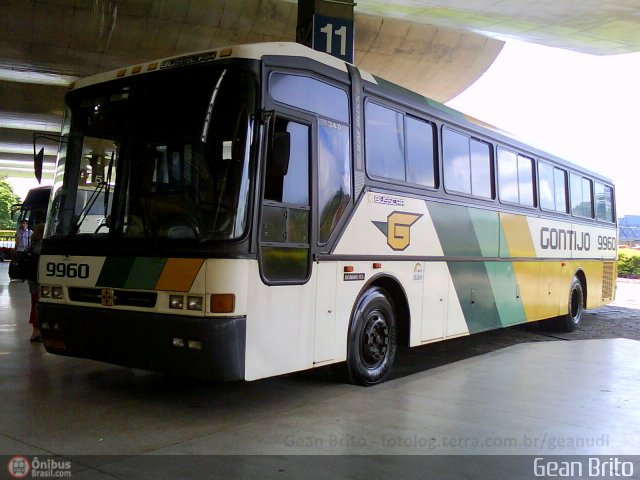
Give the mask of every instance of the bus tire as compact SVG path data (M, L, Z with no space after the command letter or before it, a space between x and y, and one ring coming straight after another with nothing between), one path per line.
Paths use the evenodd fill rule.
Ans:
M347 346L347 372L349 381L354 384L365 386L371 386L381 382L389 372L395 359L397 347L397 324L393 307L386 294L381 288L371 287L359 299L351 320Z
M575 330L580 323L583 311L584 311L584 290L582 284L578 278L574 275L570 286L568 300L568 313L555 319L555 322L554 326L559 330L565 332L570 332Z

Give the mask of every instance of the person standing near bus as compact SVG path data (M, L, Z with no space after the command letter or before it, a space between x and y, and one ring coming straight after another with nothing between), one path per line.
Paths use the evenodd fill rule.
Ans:
M32 326L32 334L30 340L32 342L42 342L39 326L39 321L37 315L37 305L39 298L39 294L40 286L38 282L37 268L41 247L45 224L41 223L34 227L30 245L23 259L27 260L25 267L25 274L28 281L31 298L31 308L29 322Z
M16 234L15 245L15 249L17 254L18 264L22 256L24 256L30 245L32 238L33 231L29 229L27 220L20 221L20 226Z

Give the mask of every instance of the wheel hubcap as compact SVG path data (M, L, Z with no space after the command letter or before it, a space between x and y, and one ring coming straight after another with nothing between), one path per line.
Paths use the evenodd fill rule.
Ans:
M389 331L387 323L384 317L378 312L372 312L365 325L362 338L362 347L363 359L368 367L374 367L380 364L383 360L388 350L389 342Z

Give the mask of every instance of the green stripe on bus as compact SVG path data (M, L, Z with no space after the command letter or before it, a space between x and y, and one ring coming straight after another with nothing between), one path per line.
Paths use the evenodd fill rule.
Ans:
M103 287L122 288L125 284L130 272L131 268L135 261L135 257L107 257L105 261L96 284L99 287Z
M123 288L153 290L167 261L167 258L137 258L133 264Z
M496 256L499 243L499 219L496 213L460 206L428 202L427 205L445 256L464 257ZM493 329L502 326L501 318L497 307L486 264L481 262L449 261L447 264L468 329L472 333Z
M496 306L503 326L509 326L527 321L525 312L517 288L517 279L512 263L508 262L488 262L486 265Z
M481 251L483 257L499 257L500 232L500 226L498 213L496 212L470 208L468 211Z
M500 225L500 242L499 251L500 255L498 255L502 258L507 258L511 256L509 248L506 239L506 235L503 228L502 229L502 225Z
M494 294L489 281L489 276L485 264L480 262L447 262L456 292L469 332L474 333L501 327L502 325L498 309L494 298Z
M427 206L438 236L445 256L470 256L477 257L482 256L482 251L477 238L475 229L469 213L469 208L458 206L432 202L427 202Z

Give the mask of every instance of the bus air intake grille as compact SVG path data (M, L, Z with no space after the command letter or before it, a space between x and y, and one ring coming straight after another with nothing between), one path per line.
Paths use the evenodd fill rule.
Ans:
M614 278L615 266L614 262L603 262L603 270L602 293L602 299L608 299L613 297L613 288Z
M113 289L113 305L138 307L145 308L151 308L155 307L157 299L157 293L153 292L144 292ZM99 304L103 304L103 289L97 288L89 288L69 287L69 297L71 301L76 302Z

